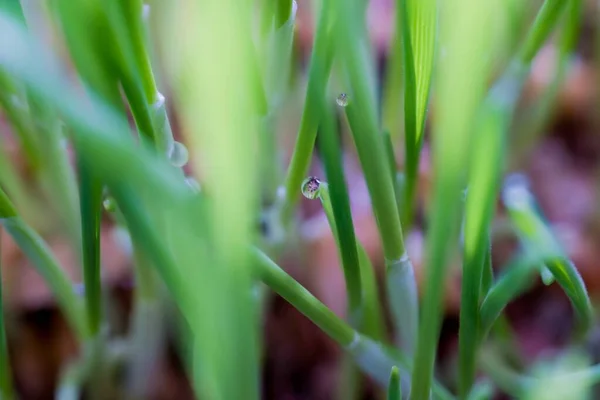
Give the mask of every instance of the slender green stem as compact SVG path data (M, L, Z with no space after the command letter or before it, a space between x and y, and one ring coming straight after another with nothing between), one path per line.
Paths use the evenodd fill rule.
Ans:
M353 223L347 186L345 181L341 149L341 145L335 131L332 113L329 105L321 99L323 114L322 134L320 140L323 161L328 182L321 185L319 189L319 194L328 218L333 234L336 239L343 267L347 290L350 320L353 326L360 326L363 312L363 293L357 245Z
M2 293L2 288L3 284L2 277L2 268L0 264L0 399L12 400L14 396L11 371L9 361L9 356L7 344L6 332L4 322L4 317Z
M369 84L369 69L365 63L360 44L364 42L364 21L360 16L360 4L337 1L337 13L339 20L336 24L341 53L344 60L351 90L350 99L345 109L371 198L374 213L383 247L386 264L389 302L395 316L394 320L402 347L408 355L412 354L416 334L418 315L418 305L416 285L413 269L405 250L402 229L398 212L394 189L394 183L390 173L383 141L380 136L374 102Z
M95 337L99 332L102 320L101 299L100 250L100 220L102 208L102 185L89 169L88 164L79 160L80 198L81 225L82 237L83 261L83 268L85 288L85 295L88 321L90 334Z
M400 400L402 397L402 391L400 379L400 374L398 368L394 366L391 371L389 380L387 396L387 400Z
M480 319L479 340L483 340L491 328L494 322L508 303L530 286L533 284L531 278L539 264L545 260L551 260L560 255L553 250L523 254L518 256L503 270L507 271L500 277L495 285L491 287L481 304L479 313Z
M566 5L570 1L560 0L546 0L536 17L536 18L517 57L523 64L530 64L535 56L554 28L558 20Z
M333 62L333 49L330 43L329 27L332 23L326 2L322 6L316 31L314 45L309 67L309 76L304 106L301 121L292 156L285 181L285 198L282 210L282 219L286 224L289 220L300 195L300 186L307 174L310 164L317 133L317 129L320 122L321 111L317 106L319 99L324 97L326 84Z
M407 375L411 368L409 359L395 349L389 348L360 334L343 321L263 253L257 249L251 249L252 257L259 279L287 301L319 327L325 333L348 352L363 371L373 378L382 386L386 387L389 381L389 374L392 367L397 365L402 371L401 378ZM433 394L436 399L453 399L452 395L444 388L434 381ZM410 380L402 380L403 390L410 391Z
M335 341L343 347L350 346L354 341L357 334L350 326L345 323L323 304L313 296L301 285L277 266L276 264L260 251L256 250L253 253L253 258L261 280L273 290L289 302L302 313L306 315L322 330Z

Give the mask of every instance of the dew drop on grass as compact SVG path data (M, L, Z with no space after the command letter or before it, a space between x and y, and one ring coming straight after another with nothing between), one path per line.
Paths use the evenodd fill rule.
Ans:
M528 179L523 174L513 174L506 178L502 194L503 200L507 207L517 209L523 209L529 206L532 201L532 196L529 187Z
M169 155L169 159L172 165L176 167L182 167L187 164L188 160L188 151L185 145L179 142L174 142L173 147Z
M103 200L103 206L106 211L111 213L115 211L116 209L116 203L114 199L110 196L106 196Z
M341 107L345 107L348 105L349 101L348 95L345 93L341 93L336 99L336 101L337 105Z
M301 187L302 194L308 199L314 199L318 196L319 192L320 184L321 183L319 179L313 176L312 176L305 179L302 184Z

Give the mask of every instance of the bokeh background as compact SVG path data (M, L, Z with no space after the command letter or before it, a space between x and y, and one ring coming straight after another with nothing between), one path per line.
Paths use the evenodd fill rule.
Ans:
M536 101L552 80L556 65L556 46L552 42L546 45L536 59L516 116L515 128L510 137L514 150L510 155L509 170L526 173L542 209L584 278L592 298L597 298L600 291L600 38L598 31L600 12L597 2L588 1L577 53L570 63L555 106L546 121L530 135L521 134L528 128ZM52 399L61 367L77 355L77 345L44 282L7 235L2 235L2 272L10 353L17 389L23 399ZM265 350L262 375L264 399L290 400L339 398L342 355L337 346L291 306L277 296L273 296L266 311L264 329ZM343 316L346 309L345 288L335 243L319 203L302 199L297 245L285 252L280 264L337 314ZM538 282L525 294L509 305L507 314L517 338L515 354L523 360L549 358L562 351L573 325L573 316L568 300L557 285L547 287ZM132 301L131 243L106 215L102 227L102 272L105 305L113 337L126 332ZM294 40L296 69L293 78L293 91L278 121L277 133L280 144L282 162L287 163L299 124L305 87L303 74L311 49L314 29L313 6L309 0L298 0L298 14ZM147 380L153 399L192 399L193 393L183 368L175 325L166 317L161 357ZM383 259L367 190L352 146L347 146L345 155L346 171L357 235L367 250L381 278ZM460 265L457 260L449 275L445 300L445 315L440 342L438 372L450 378L455 375L460 291ZM385 71L388 47L394 28L394 0L370 0L368 10L368 25L381 77ZM430 167L426 142L420 168L417 222L407 236L407 249L413 261L419 281L423 274L424 209L429 197ZM59 260L75 282L81 281L77 261L63 232L57 229L53 214L44 212L44 204L38 204L43 235ZM500 205L494 232L493 262L495 266L503 265L518 244L506 233ZM0 128L5 149L22 177L32 178L7 122L1 117ZM600 327L588 337L589 353L594 361L600 361ZM61 45L41 19L39 29L47 29L48 47ZM176 108L169 111L177 140L185 141L178 129ZM311 171L312 175L323 176L317 152ZM369 382L366 378L362 399L375 398ZM399 156L398 167L402 169L402 160ZM403 153L399 142L397 154Z

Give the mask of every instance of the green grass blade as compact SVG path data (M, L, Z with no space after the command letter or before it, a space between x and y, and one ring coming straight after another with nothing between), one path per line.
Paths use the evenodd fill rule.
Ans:
M391 371L389 380L387 396L387 400L402 400L402 391L401 386L399 369L395 365Z
M483 340L506 305L533 284L532 278L539 263L557 257L558 253L556 253L551 250L538 250L538 252L530 253L526 253L518 256L504 268L505 271L490 290L484 299L479 310L480 318L479 340Z
M102 314L100 256L100 223L102 208L102 185L98 179L92 172L89 167L80 157L78 161L80 186L80 206L82 242L83 270L85 289L86 308L90 334L94 337L99 333L102 319Z
M462 203L460 193L464 184L463 175L469 164L470 150L473 146L472 136L475 132L477 110L483 96L490 67L489 63L479 61L479 54L490 44L489 25L492 21L492 10L489 4L473 0L457 1L441 15L441 38L447 48L447 56L438 69L437 82L437 116L432 139L434 180L432 207L428 215L429 225L425 254L426 278L417 349L411 395L411 399L424 399L429 397L442 312L442 298L447 266L453 253L452 244L457 242ZM468 86L470 91L462 90ZM497 142L492 138L491 143Z
M393 366L397 366L402 372L408 373L410 369L410 363L406 356L397 351L358 333L343 321L263 253L257 249L250 249L258 277L268 286L292 305L309 319L354 358L355 363L367 374L383 387L387 387L389 380L389 372ZM448 400L453 398L446 389L436 382L433 389L434 398ZM402 382L403 388L411 382Z
M402 28L402 43L404 67L404 86L405 152L406 184L403 201L404 206L403 221L406 226L411 226L414 193L416 185L421 148L422 144L432 79L438 29L438 0L398 0L396 6L398 15L396 19Z
M465 210L464 241L459 338L459 396L464 399L468 395L475 378L476 356L479 333L479 307L484 274L486 274L489 286L489 267L485 271L486 255L489 259L489 238L487 233L495 211L497 194L504 161L506 119L504 113L493 112L492 108L484 108L484 122L480 123L472 142L473 150L469 172L468 191Z
M333 61L333 50L331 44L330 26L333 20L330 16L328 4L323 3L319 16L308 73L308 82L301 122L285 182L285 199L282 210L282 217L284 222L289 220L300 195L298 190L309 169L320 120L321 111L317 106L319 99L324 97L326 86Z
M337 15L338 21L335 25L339 48L346 71L350 93L349 101L345 109L373 206L373 210L382 242L386 262L388 294L401 347L410 355L414 347L418 314L418 303L413 268L405 251L403 235L394 192L394 183L390 174L384 145L377 122L377 114L370 86L370 69L364 56L361 43L365 43L364 32L364 21L360 12L362 5L360 1L343 1L337 0L332 11Z
M532 194L528 190L527 183L523 177L516 175L509 178L505 184L503 199L508 210L509 216L517 231L519 237L525 248L531 251L541 248L553 248L560 251L561 257L551 260L545 264L556 280L568 296L580 321L580 328L583 332L590 327L593 318L590 300L584 283L577 269L564 253L562 247L539 211Z
M329 223L338 243L338 247L343 267L348 298L349 312L349 317L353 326L360 326L363 318L363 292L356 237L353 224L347 185L345 180L341 150L341 145L335 129L331 107L322 98L320 107L323 111L322 121L323 121L321 134L319 140L322 158L328 182L324 191L318 193L324 203L330 201L333 220Z
M1 272L2 268L0 265L0 399L12 400L14 396L11 370L9 362L9 357L4 319L4 315L2 293L2 288L3 284Z
M557 22L563 11L569 1L561 0L546 0L536 17L536 18L517 57L520 62L526 65L530 64L537 53L555 27Z
M171 47L172 41L182 39L180 51L170 52L173 59L170 72L175 79L175 88L184 125L188 127L190 154L202 160L202 165L193 164L195 175L203 177L203 184L210 196L206 203L206 216L210 229L207 234L211 246L207 261L213 264L211 268L203 268L200 280L213 280L203 286L204 293L192 328L195 332L194 384L200 397L258 399L259 391L257 302L252 296L252 283L247 247L255 238L255 217L258 213L260 179L254 149L259 147L259 121L264 111L258 101L261 86L252 41L251 1L241 2L234 0L187 0L182 7L176 6L177 18L193 19L194 23L180 24L178 20L173 21L171 36L161 45ZM193 237L183 238L190 247L190 258L193 254ZM231 385L231 376L236 376L236 385ZM219 311L207 301L219 304ZM210 319L214 323L206 324L205 319ZM215 37L223 38L217 44ZM218 342L220 350L214 350Z
M24 222L18 215L12 204L4 192L0 189L0 216L3 227L11 236L17 245L30 260L38 272L49 286L66 318L78 337L82 339L88 338L88 331L85 324L85 315L80 300L74 292L73 285L62 269L46 244L40 236L28 226Z
M517 163L525 158L539 140L544 131L544 127L549 123L553 111L556 107L559 93L566 77L573 53L576 49L577 42L580 32L582 16L582 0L570 0L560 36L559 47L556 58L556 67L551 81L546 87L538 99L523 116L523 122L516 126L515 141L514 148L516 153L513 157Z
M384 79L382 113L382 127L392 138L396 139L404 134L404 128L403 124L404 116L404 62L402 29L404 25L402 18L402 10L397 1L395 17L395 28L388 54Z

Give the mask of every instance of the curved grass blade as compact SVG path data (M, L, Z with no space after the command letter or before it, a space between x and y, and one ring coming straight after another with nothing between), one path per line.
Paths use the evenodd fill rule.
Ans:
M516 229L520 240L527 251L533 252L541 248L552 248L559 252L560 256L545 263L545 265L568 296L579 319L581 331L586 331L591 325L593 318L593 313L590 300L584 283L576 268L568 258L552 231L543 217L536 204L533 196L530 192L525 178L519 175L513 175L506 180L503 192L503 199L510 218Z
M0 188L0 222L4 228L11 236L17 245L30 260L38 272L49 286L76 335L82 340L87 338L89 334L85 324L85 315L80 300L75 293L72 283L61 268L48 247L41 237L28 226L24 222L18 215L14 207L4 192Z
M527 252L518 256L504 268L505 271L490 290L482 302L479 311L480 325L478 331L478 336L477 340L483 340L491 328L494 323L508 303L522 293L533 284L532 278L539 263L557 258L560 254L550 248L545 250L541 248L536 251Z

